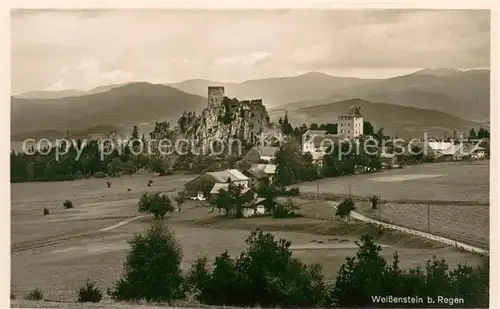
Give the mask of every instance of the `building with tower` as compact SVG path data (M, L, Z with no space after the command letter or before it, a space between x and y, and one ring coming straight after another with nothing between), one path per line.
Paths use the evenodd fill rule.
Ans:
M363 134L363 120L364 122L363 116L360 111L360 107L350 107L348 115L343 115L338 117L337 130L338 134L342 135L349 139L357 138Z

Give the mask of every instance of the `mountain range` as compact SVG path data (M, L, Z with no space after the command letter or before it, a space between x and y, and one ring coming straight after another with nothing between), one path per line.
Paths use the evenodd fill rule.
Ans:
M467 133L472 127L477 128L481 126L481 124L454 116L450 114L434 110L383 103L373 102L357 98L330 103L300 108L292 111L288 111L288 118L291 123L336 123L338 116L347 114L350 107L355 106L360 107L363 116L367 120L376 128L383 128L385 134L392 136L396 136L406 138L423 138L426 132L429 137L438 138L449 137L453 136L454 132L458 135ZM276 119L284 114L284 110L273 110L270 115L271 119Z
M317 122L336 122L336 116L346 105L359 103L368 121L402 134L430 128L439 132L464 129L489 122L490 70L476 70L466 71L447 69L426 69L407 75L384 79L369 79L338 77L316 72L307 73L297 76L251 80L240 83L228 83L199 79L167 84L156 84L137 82L102 86L86 91L75 90L30 92L11 97L11 138L17 140L21 137L51 132L56 135L67 130L96 133L102 129L112 127L129 131L132 125L152 123L156 120L165 120L175 123L184 110L201 111L207 104L206 94L208 86L225 86L227 96L242 99L262 98L270 113L271 119L277 119L287 111L293 124Z

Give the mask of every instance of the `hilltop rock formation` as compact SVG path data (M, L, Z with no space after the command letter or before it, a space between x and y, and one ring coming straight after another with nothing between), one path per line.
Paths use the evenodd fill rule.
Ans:
M232 140L238 140L245 144L254 144L258 142L265 128L269 126L269 117L266 109L261 99L239 101L237 98L230 99L224 95L224 87L208 87L208 106L198 115L194 112L184 112L178 123L180 136L193 141L203 143L215 140L218 142L229 142Z

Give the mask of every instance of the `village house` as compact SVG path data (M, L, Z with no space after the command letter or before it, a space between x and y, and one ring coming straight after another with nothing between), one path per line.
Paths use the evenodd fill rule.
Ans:
M253 163L261 163L265 162L269 163L273 161L275 159L275 155L278 150L278 147L262 146L255 146L247 152L247 154L243 157L242 161Z
M237 185L241 185L245 188L249 188L249 178L242 173L238 170L234 169L228 169L223 171L209 172L203 174L199 176L185 184L184 189L188 197L198 196L202 192L206 193L211 191L216 184L226 184L230 182L230 181ZM203 196L206 198L208 196Z
M249 177L249 186L255 190L257 190L263 186L268 186L273 183L276 170L276 165L272 164L253 164L250 168L245 171L244 174Z
M308 130L303 134L302 139L302 154L310 153L312 157L314 162L319 162L326 154L329 148L333 146L337 143L343 139L343 136L338 134L326 134L326 130Z
M480 159L485 158L485 148L477 145L474 143L468 143L464 142L466 143L452 144L448 149L443 152L443 160L448 161L458 161L468 159Z

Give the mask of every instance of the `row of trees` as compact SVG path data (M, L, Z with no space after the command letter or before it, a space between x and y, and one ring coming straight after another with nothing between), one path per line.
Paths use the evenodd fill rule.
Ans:
M31 149L30 153L12 151L10 156L11 162L11 182L44 181L55 181L72 180L91 177L130 175L140 169L145 168L160 175L167 175L177 171L181 171L198 173L229 168L235 168L240 157L230 154L224 154L220 156L208 156L191 151L180 154L165 155L158 152L158 145L153 145L155 141L148 141L143 134L141 138L138 127L134 126L130 136L132 141L115 148L110 154L103 155L100 143L94 140L88 141L82 145L82 140L77 140L76 145L71 144L42 149ZM156 122L154 129L148 134L152 140L159 140L164 139L175 140L176 130L171 128L169 122ZM140 153L140 141L142 141L143 149L152 149L153 153Z
M203 304L222 306L227 305L247 307L399 307L442 307L451 305L436 303L377 303L375 297L389 295L407 300L409 296L436 299L440 296L463 299L464 303L455 304L450 307L488 307L489 264L487 258L478 267L462 264L451 270L447 263L434 257L422 266L402 270L397 252L390 263L383 257L381 247L375 243L372 236L365 234L357 244L358 251L355 257L349 257L339 270L334 284L327 284L320 264L308 265L293 257L290 248L290 241L275 238L270 234L255 229L246 240L248 247L238 256L232 257L226 250L211 262L204 256L199 256L186 275L181 268L182 248L172 232L157 221L146 233L136 235L130 242L131 250L125 261L122 276L107 293L114 299L128 301L171 302L192 295Z

